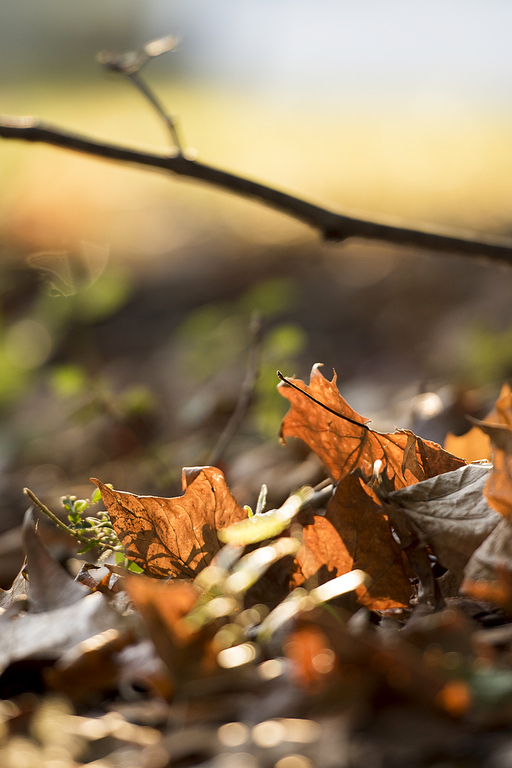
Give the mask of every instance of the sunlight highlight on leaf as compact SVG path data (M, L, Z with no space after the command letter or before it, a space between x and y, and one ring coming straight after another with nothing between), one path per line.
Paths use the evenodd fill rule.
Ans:
M168 498L137 495L110 489L98 480L93 480L100 490L109 513L112 524L125 548L127 557L153 576L164 577L169 575L195 577L199 571L209 565L220 548L217 536L218 531L233 522L246 519L246 512L236 501L228 489L222 471L212 467L184 468L182 482L185 493L182 497Z
M232 525L218 532L219 539L223 542L244 545L254 543L275 537L286 530L303 505L307 503L314 493L310 487L304 487L288 498L281 508L260 514L256 514L247 519Z
M371 577L359 568L348 573L331 580L316 588L310 592L310 596L318 603L325 602L344 593L355 590L361 586L369 587L371 583Z

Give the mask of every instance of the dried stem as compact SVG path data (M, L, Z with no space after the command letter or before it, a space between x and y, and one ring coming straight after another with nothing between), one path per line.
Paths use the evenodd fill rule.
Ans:
M235 408L210 457L209 462L210 466L216 466L220 460L236 432L244 417L250 404L251 398L259 373L262 339L262 325L260 315L254 314L249 327L250 338L249 347L249 358L245 377L240 389L239 396Z
M175 146L178 151L179 155L183 155L183 147L176 126L176 120L166 112L162 105L148 85L140 75L138 71L134 72L128 72L124 73L127 78L142 94L145 97L161 118L170 133Z
M31 500L45 515L51 519L53 523L70 535L78 539L83 543L86 544L90 543L90 539L80 534L76 531L70 528L63 522L45 505L38 498L29 488L24 488L23 491Z
M243 196L257 199L284 213L302 221L321 232L326 240L341 241L351 236L384 241L399 245L408 245L443 253L457 253L469 256L486 258L512 265L512 242L510 238L488 235L481 236L472 232L438 228L427 225L412 227L395 219L355 217L346 213L342 214L314 204L274 188L198 162L179 154L172 156L129 149L112 143L98 141L45 124L34 117L18 117L0 116L0 137L44 143L88 154L96 157L136 164L199 180Z

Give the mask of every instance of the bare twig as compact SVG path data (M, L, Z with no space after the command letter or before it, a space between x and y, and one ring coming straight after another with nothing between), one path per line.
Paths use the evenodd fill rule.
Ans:
M140 49L121 54L117 54L107 51L100 52L97 56L97 61L110 71L122 74L141 92L163 121L169 132L179 154L183 153L182 143L176 128L176 120L167 113L163 106L150 87L140 75L141 70L149 60L173 50L179 42L177 38L168 35L148 43Z
M176 125L176 120L166 112L161 103L147 84L144 79L140 76L139 72L126 73L127 78L142 94L145 97L161 118L170 133L172 140L180 155L183 155L183 147Z
M252 319L249 328L250 335L249 350L249 358L245 377L240 389L239 396L234 410L228 422L210 456L208 463L213 467L217 465L236 432L246 413L250 404L251 396L258 377L262 339L261 317L256 314Z
M98 141L45 124L35 117L0 116L0 137L45 143L103 158L141 165L147 168L153 168L202 181L243 196L255 198L278 210L294 217L320 231L326 240L340 241L352 237L380 240L399 245L408 245L443 253L460 253L468 256L483 257L512 265L512 239L493 235L479 235L473 232L441 228L423 224L410 227L404 222L389 218L367 218L361 215L355 216L333 211L274 188L198 162L179 154L172 156L134 150L110 143Z

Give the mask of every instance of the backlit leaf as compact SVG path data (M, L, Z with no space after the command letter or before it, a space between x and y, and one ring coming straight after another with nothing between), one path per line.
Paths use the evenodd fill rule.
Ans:
M359 601L370 608L383 610L390 608L407 606L411 593L411 587L405 572L401 551L391 534L389 525L379 506L366 491L359 478L349 475L340 482L324 516L314 515L311 524L303 527L304 543L308 551L301 560L302 579L309 579L317 575L321 583L355 569L361 569L371 577L371 585L367 588L361 586L356 591Z
M478 427L489 436L493 449L493 471L489 474L484 491L487 501L491 507L512 522L512 428L504 424L497 424L493 425L475 421Z
M318 364L313 367L309 386L300 380L291 380L301 392L283 382L278 387L281 394L291 401L291 408L283 420L281 431L281 438L294 437L303 440L319 457L335 480L339 480L358 467L372 466L377 459L383 461L386 473L397 489L460 467L467 462L448 453L435 443L423 440L407 430L400 430L387 434L371 430L367 424L367 420L352 409L341 396L336 386L336 374L330 383L321 373ZM310 400L306 395L310 395L340 415L336 415Z
M221 471L213 467L196 467L183 469L183 496L172 498L142 496L110 489L98 480L93 480L100 490L114 528L126 552L127 557L141 567L147 573L156 577L177 576L195 577L197 573L209 564L220 548L217 532L231 524L247 518L247 513L236 501L229 491Z
M491 460L491 442L489 436L482 431L478 426L474 426L463 435L457 436L448 431L444 444L445 450L470 462L484 459ZM492 410L483 421L490 424L502 424L512 427L512 391L509 385L505 383L502 387L500 395Z

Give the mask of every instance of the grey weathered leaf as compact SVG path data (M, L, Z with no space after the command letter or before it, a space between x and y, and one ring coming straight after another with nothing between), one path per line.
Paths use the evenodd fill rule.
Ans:
M28 594L31 613L43 612L73 604L87 595L91 591L73 579L51 553L41 539L37 531L33 508L29 508L25 515L23 526L23 538L26 555L29 584Z
M473 553L491 533L502 519L500 515L489 507L482 494L486 479L491 467L488 463L468 465L407 487L386 494L386 500L398 514L403 514L423 540L429 545L441 564L446 568L460 574Z
M508 519L499 517L501 518L498 524L490 534L475 551L468 562L464 570L464 577L472 581L483 579L487 581L491 581L496 578L496 566L502 563L506 563L509 567L512 562L512 525Z
M28 591L28 580L25 579L24 575L24 566L23 566L14 580L9 590L0 590L0 614L3 615L1 611L5 611L16 602L27 597Z
M27 510L21 530L21 535L26 558L25 564L18 574L9 590L0 590L0 608L4 611L18 603L21 610L23 601L28 601L28 610L32 613L42 612L72 604L89 594L89 590L85 588L74 580L60 564L47 548L38 533L33 508ZM5 614L0 612L2 617L6 618Z
M29 510L26 514L23 526L23 536L27 559L28 581L21 570L9 591L0 592L0 674L13 662L29 658L58 659L65 650L107 629L124 629L128 621L116 611L100 593L91 594L88 589L75 582L48 550L37 533L33 511Z
M116 612L101 593L94 593L88 595L74 604L41 613L28 613L0 622L0 674L12 662L28 658L38 658L57 659L64 651L98 633L110 628L121 629L126 628L127 620Z

